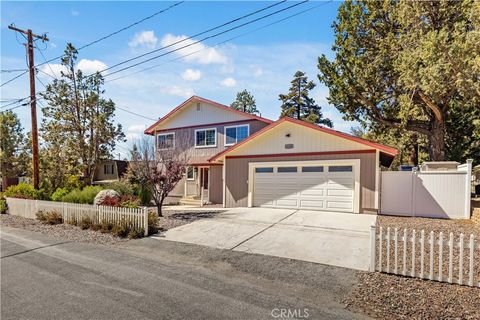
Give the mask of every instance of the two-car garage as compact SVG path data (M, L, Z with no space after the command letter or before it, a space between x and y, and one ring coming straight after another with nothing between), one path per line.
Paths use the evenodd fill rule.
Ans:
M290 208L350 212L358 211L358 189L356 193L355 178L359 171L359 160L338 160L336 161L304 161L296 162L292 161L286 162L250 162L249 167L249 201L251 206L279 208Z

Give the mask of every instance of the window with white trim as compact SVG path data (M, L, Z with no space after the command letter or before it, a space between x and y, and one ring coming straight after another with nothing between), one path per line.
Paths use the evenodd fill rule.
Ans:
M173 149L175 146L175 134L173 133L167 133L163 134L159 134L157 137L157 149L160 150L164 150Z
M216 136L216 132L217 132L215 128L211 128L213 129L201 129L195 130L195 147L199 148L206 147L214 147L217 145Z
M188 167L187 170L187 175L186 173L187 179L188 180L195 180L195 172L194 167Z
M225 127L225 146L230 146L235 144L245 139L249 136L249 125L247 124L245 125L241 125Z

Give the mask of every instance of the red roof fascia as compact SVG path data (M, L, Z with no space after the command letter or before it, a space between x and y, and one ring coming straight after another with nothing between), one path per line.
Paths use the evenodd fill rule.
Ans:
M317 125L288 117L284 117L269 125L263 128L239 143L227 149L220 152L207 161L213 161L217 159L227 153L237 148L267 131L272 129L280 124L284 122L289 122L297 124L317 130L325 133L334 135L349 140L372 147L379 150L392 156L396 156L398 152L395 148L390 147L344 133L329 128L321 127Z
M158 125L173 115L180 110L185 106L194 101L202 102L213 105L216 107L245 116L249 118L261 121L269 124L273 123L273 121L262 117L251 114L241 111L233 109L227 106L214 101L197 96L192 96L169 112L168 114L161 118L156 122L144 131L145 134L153 135L154 132L152 130Z

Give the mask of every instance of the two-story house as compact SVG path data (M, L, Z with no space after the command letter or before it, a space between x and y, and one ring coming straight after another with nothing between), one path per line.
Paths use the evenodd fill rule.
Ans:
M232 109L227 106L197 96L193 96L167 114L147 129L144 133L155 136L157 152L181 147L189 152L189 166L184 178L171 193L170 197L177 198L179 202L194 204L207 203L221 204L225 207L259 206L263 207L337 211L357 213L377 212L379 207L380 166L389 167L398 151L392 148L327 128L286 117L275 121Z

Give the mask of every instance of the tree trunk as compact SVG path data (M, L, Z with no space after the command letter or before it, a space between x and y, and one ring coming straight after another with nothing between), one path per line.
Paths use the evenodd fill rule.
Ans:
M429 143L429 156L431 161L445 161L445 132L446 130L444 122L432 122L431 133L428 137Z
M162 197L159 202L156 202L158 216L161 217L163 217L162 210L162 208L165 197Z
M412 134L411 138L411 142L409 156L409 163L410 165L417 166L418 164L418 138L417 134Z

